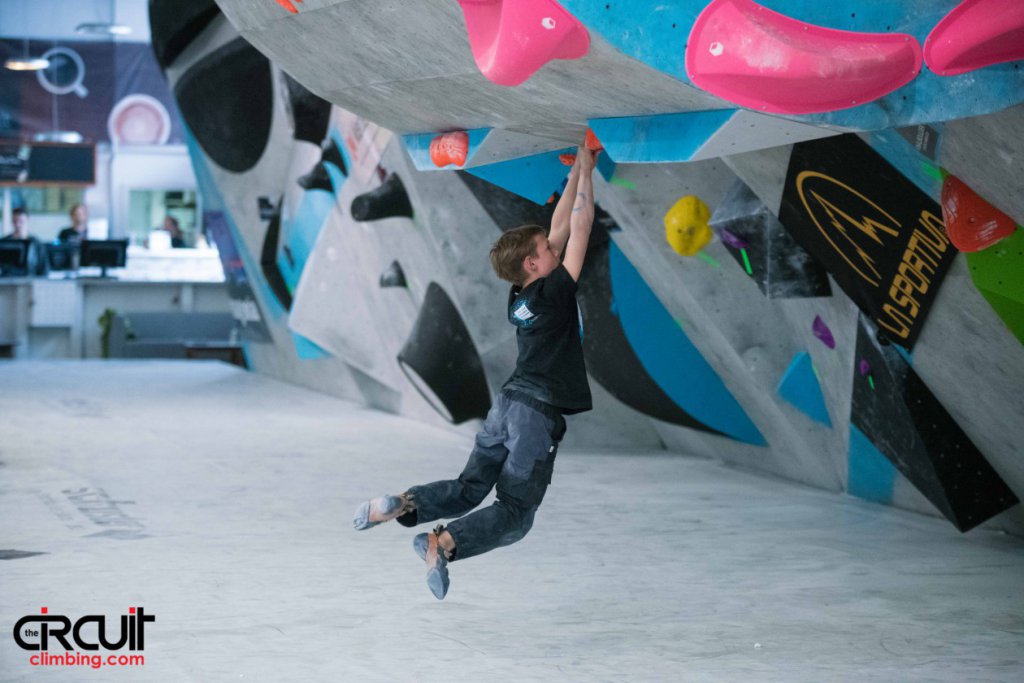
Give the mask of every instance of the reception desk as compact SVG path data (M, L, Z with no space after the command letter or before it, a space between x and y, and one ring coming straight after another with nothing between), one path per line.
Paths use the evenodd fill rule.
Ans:
M78 277L74 278L0 278L0 355L19 359L62 358L102 358L101 345L102 326L99 320L108 308L120 312L231 312L226 283L220 282L171 280L167 281Z

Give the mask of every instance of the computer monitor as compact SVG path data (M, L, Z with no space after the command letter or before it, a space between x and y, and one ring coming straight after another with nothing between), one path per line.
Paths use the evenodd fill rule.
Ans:
M56 271L74 271L78 269L79 245L77 241L69 242L53 243L45 245L46 255L48 265L51 272Z
M31 242L27 239L4 239L0 241L0 275L10 275L23 274L27 272L27 268L28 256Z
M80 267L100 267L102 276L106 277L106 268L123 268L126 264L128 239L106 240L87 240L80 241Z

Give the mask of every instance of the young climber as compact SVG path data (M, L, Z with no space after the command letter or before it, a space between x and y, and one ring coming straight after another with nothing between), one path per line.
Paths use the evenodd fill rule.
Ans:
M530 529L551 478L557 448L567 429L563 415L588 411L592 407L581 342L582 327L575 295L594 219L592 175L597 153L581 145L564 191L553 213L549 235L539 226L525 226L505 232L491 248L490 259L497 276L512 283L506 315L516 329L518 356L516 368L493 403L460 478L415 486L403 493L371 499L358 507L352 524L359 531L393 519L408 527L445 518L456 520L414 537L414 548L427 565L427 584L436 598L443 599L449 587L448 565L521 540ZM492 488L496 487L496 501L490 506L467 514L481 503Z

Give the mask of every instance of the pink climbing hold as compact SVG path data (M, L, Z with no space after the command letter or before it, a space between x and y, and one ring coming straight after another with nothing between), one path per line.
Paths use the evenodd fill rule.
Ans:
M458 0L463 10L471 48L477 65L483 75L496 84L506 86L519 85L552 59L576 59L588 54L590 40L584 25L553 0Z
M933 71L942 76L953 76L996 64L1024 59L1024 3L1019 0L964 0L944 17L932 30L926 40L924 50L925 61Z
M717 96L750 109L779 114L806 114L833 111L857 106L884 96L911 81L921 70L922 58L920 45L912 35L896 33L865 33L836 30L808 24L767 9L749 0L712 0L695 21L688 40L685 58L686 73L694 84Z
M831 349L835 349L836 343L830 329L821 318L822 317L816 315L812 325L812 331L815 337L822 341L825 345Z

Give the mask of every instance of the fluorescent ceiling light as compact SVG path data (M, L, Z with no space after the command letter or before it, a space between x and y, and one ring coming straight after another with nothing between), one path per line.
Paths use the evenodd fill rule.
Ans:
M45 69L50 66L49 60L41 57L10 57L4 63L4 68L15 71L37 71Z
M86 22L78 25L75 30L77 34L102 35L112 35L121 36L130 34L132 30L130 26L123 24L119 24L107 22Z
M73 144L81 143L84 139L81 133L74 131L49 131L35 134L32 139L37 142L53 142Z

